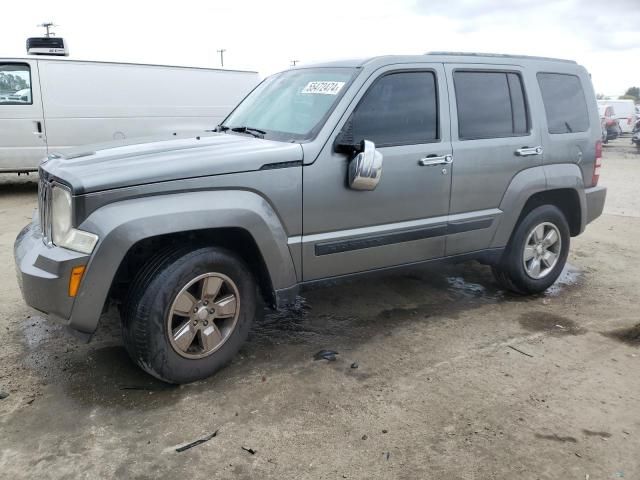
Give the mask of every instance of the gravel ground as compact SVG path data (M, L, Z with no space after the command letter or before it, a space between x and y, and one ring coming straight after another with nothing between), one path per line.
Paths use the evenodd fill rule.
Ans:
M0 349L0 391L10 394L0 402L0 478L191 478L264 478L329 479L337 478L458 479L640 479L640 383L637 372L640 366L640 251L636 245L640 234L640 156L625 138L606 146L601 182L610 188L605 214L573 241L570 262L559 283L543 295L526 298L514 297L496 288L488 268L472 263L435 268L308 291L295 307L258 321L247 344L232 365L209 380L177 388L161 385L137 369L129 360L120 340L118 318L106 315L92 343L83 344L24 305L17 288L12 257L13 239L30 217L37 198L34 177L0 176L0 264L6 268L0 287L0 331L4 335ZM339 351L336 362L313 361L313 354L324 347ZM175 449L217 431L215 438L180 453Z

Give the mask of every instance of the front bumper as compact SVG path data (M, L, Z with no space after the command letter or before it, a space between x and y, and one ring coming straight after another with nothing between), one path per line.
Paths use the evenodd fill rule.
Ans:
M587 215L586 222L587 224L598 218L602 214L605 202L607 189L602 186L598 186L585 189L586 205L586 211Z
M69 279L72 268L77 266L86 265L90 259L88 255L57 247L45 245L39 223L35 214L32 222L23 229L17 237L14 246L14 256L18 281L23 297L28 305L40 311L49 315L54 319L72 327L70 320L75 299L68 294Z

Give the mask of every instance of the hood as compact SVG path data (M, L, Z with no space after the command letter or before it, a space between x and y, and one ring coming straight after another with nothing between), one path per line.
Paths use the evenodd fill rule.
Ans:
M41 166L43 176L57 179L71 186L75 195L123 187L190 178L259 170L264 166L276 163L302 161L303 151L300 144L279 142L260 139L245 135L214 133L200 136L138 139L83 147L67 151L63 154L52 154Z

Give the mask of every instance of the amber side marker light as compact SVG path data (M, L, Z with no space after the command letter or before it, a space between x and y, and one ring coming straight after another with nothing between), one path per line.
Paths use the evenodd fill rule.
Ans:
M71 271L69 282L68 293L70 297L75 297L77 294L86 266L75 266Z

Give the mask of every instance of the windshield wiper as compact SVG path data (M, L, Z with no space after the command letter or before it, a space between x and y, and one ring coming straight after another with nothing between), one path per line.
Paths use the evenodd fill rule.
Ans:
M217 125L215 130L213 131L218 132L222 132L226 131L230 129L230 127L219 124L221 125Z
M568 131L568 133L573 133L573 131L569 123L565 121L565 123L564 121L566 127Z
M267 132L256 128L245 126L241 126L237 127L231 127L230 130L234 132L243 133L248 133L252 135L257 138L262 138L265 134L266 136ZM228 128L230 127L226 127L224 128Z

